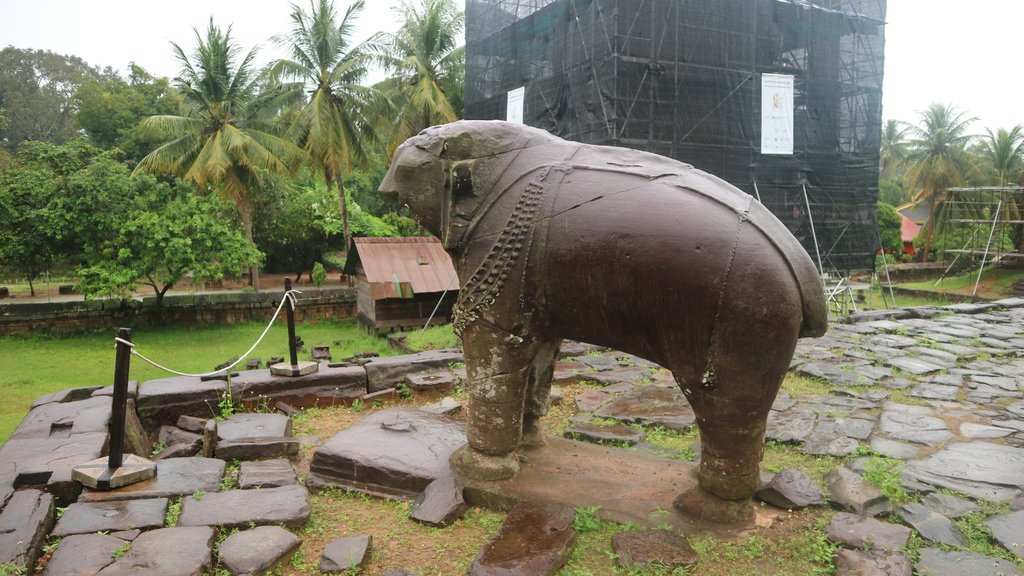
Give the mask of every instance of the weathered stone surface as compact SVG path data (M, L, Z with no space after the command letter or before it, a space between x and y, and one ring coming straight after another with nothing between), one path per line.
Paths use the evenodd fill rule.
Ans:
M909 503L900 507L898 511L900 517L918 531L923 538L929 541L953 546L966 547L967 542L961 531L950 519L931 509L921 504Z
M140 529L148 529L163 526L168 502L167 498L156 498L152 499L130 500L107 502L78 502L67 507L54 528L52 535L56 537L102 531Z
M191 494L198 491L210 493L217 491L226 466L223 460L199 457L161 459L157 464L157 474L155 478L111 491L98 491L85 488L80 497L80 502L94 502L149 498L168 498Z
M1024 510L995 516L987 519L986 523L992 531L994 537L1001 545L1019 558L1024 560Z
M829 494L829 500L832 506L841 510L848 510L860 515L874 516L891 510L891 504L877 488L867 483L857 474L843 467L837 467L829 471L824 478Z
M982 555L977 553L964 551L954 551L948 552L933 548L920 549L920 560L914 566L915 572L919 576L1024 576L1024 572L1011 562L997 558Z
M233 415L218 423L218 440L238 440L246 438L265 437L291 437L292 423L290 418L281 414L251 413L240 413Z
M208 526L165 528L145 532L132 542L131 549L113 563L99 572L97 576L139 576L143 574L155 576L200 576L211 567L211 548L214 537L214 530Z
M0 503L4 507L0 511L0 565L8 564L15 567L22 567L31 569L39 555L47 534L53 526L55 511L53 496L38 490L17 490L6 499L6 504Z
M435 526L446 526L458 519L467 508L463 496L463 489L457 478L453 476L445 476L432 481L413 503L413 511L410 518L418 522Z
M818 416L814 412L790 410L783 412L773 410L769 414L767 424L766 439L784 443L802 443L814 430Z
M959 518L973 512L977 512L981 510L980 506L972 502L952 495L936 493L930 493L922 498L921 504L934 511L948 518Z
M668 570L696 565L698 559L697 554L683 537L670 530L648 530L644 531L629 531L616 533L612 537L612 548L616 555L616 564L630 570L643 570L655 566Z
M297 485L272 488L237 490L205 494L199 501L193 496L189 496L184 499L179 525L184 526L219 526L230 527L247 525L251 523L258 525L283 524L292 528L300 526L310 517L307 489Z
M922 460L909 461L903 471L904 477L935 486L954 489L974 498L996 501L1008 500L1020 495L1024 486L1024 449L985 442L977 441L968 443L951 443L944 449Z
M344 572L364 565L368 557L369 550L372 544L372 537L368 535L358 535L335 539L326 545L319 564L320 571L326 573L333 573Z
M796 370L797 373L805 375L824 379L835 386L869 386L874 384L875 380L867 373L858 372L852 364L841 364L833 362L808 362L799 366Z
M50 558L43 573L44 576L93 576L110 564L114 562L114 553L125 545L125 541L114 536L101 534L82 534L70 536L62 539Z
M823 505L825 501L824 495L816 483L804 473L795 469L787 469L778 473L763 487L756 494L757 498L769 504L788 510Z
M206 422L203 428L203 456L209 458L214 458L216 454L216 450L218 439L218 421L211 419Z
M915 375L921 375L936 372L946 367L936 362L930 357L926 358L922 357L911 357L903 356L886 360L886 364L907 373Z
M78 401L90 398L94 392L102 388L101 386L88 386L61 390L38 397L33 403L31 408L35 408L42 405L56 402L58 403Z
M111 413L111 403L109 398L90 398L80 401L43 404L29 411L11 435L10 439L49 438L67 438L71 435L106 432Z
M675 430L685 430L695 424L695 415L681 391L675 388L652 386L639 386L633 391L599 407L593 412L598 417L614 419L624 422L663 426Z
M218 440L215 451L217 457L226 460L251 460L269 458L277 458L297 455L299 451L299 441L292 437L264 436L266 437L247 437L230 440Z
M316 450L310 464L310 481L312 486L338 486L408 496L414 496L423 491L430 482L450 473L449 459L454 451L466 442L462 425L439 416L421 411L396 408L382 411L367 417L353 426L337 434ZM408 431L397 431L383 428L384 423L404 422L408 423Z
M613 397L603 391L587 389L581 392L575 396L574 400L580 412L588 413L594 411L600 407L611 401Z
M845 457L858 449L859 443L855 440L843 434L835 421L819 421L812 434L805 439L801 452L812 455L827 455L837 457Z
M153 456L153 460L158 460L174 458L182 458L194 456L197 454L198 449L196 445L180 444L174 444L169 446L168 446L155 455Z
M848 547L884 551L894 551L901 550L907 543L911 534L910 528L901 525L888 523L856 514L841 512L835 515L826 529L826 534L829 539Z
M395 386L403 381L407 374L448 367L452 363L463 362L462 351L451 349L447 350L428 351L415 354L392 357L374 358L364 366L367 380L367 391L372 392Z
M360 366L338 366L321 363L317 371L299 377L281 376L273 375L269 369L244 371L232 379L233 395L251 409L257 405L273 406L278 402L284 402L296 408L303 409L319 405L349 404L367 392L365 370Z
M937 384L923 383L925 384L919 384L909 391L907 395L927 399L955 401L958 395L959 389L954 386L949 386Z
M238 483L239 489L245 489L261 487L267 488L294 485L298 483L294 470L287 459L274 459L254 462L244 462L239 465Z
M419 409L423 411L438 415L445 415L452 414L459 411L461 408L461 403L457 400L451 397L444 397L439 402L423 406Z
M619 443L632 446L645 440L646 434L643 430L624 425L602 425L590 423L574 423L564 431L563 437L598 443L608 442L613 443Z
M93 391L91 395L93 397L98 397L103 396L108 398L108 402L113 395L113 385L100 388ZM127 387L127 398L133 400L137 397L138 389L138 380L129 380Z
M929 408L886 402L880 417L879 426L880 431L894 438L927 445L941 444L950 440L953 436L942 419L935 417Z
M221 543L218 553L221 562L232 575L244 576L264 574L275 567L286 563L301 545L302 540L285 529L275 526L261 526L233 534Z
M1014 430L1000 427L981 424L970 422L965 422L960 424L960 431L962 435L968 438L979 439L989 439L1002 438L1008 436L1014 432Z
M16 479L15 484L20 487L43 487L55 497L57 506L65 506L76 499L81 489L81 485L71 479L72 471L75 466L97 459L103 454L107 444L107 434L103 432L76 434L65 437L9 439L0 449L0 478L8 477Z
M214 380L204 381L199 378L187 377L173 377L144 382L139 388L137 400L137 412L144 425L151 427L161 424L174 424L182 414L199 417L209 417L213 415L222 393L226 392L226 382L222 380Z
M838 550L835 558L836 576L912 576L913 573L911 563L903 552Z
M872 448L879 453L890 458L907 459L916 458L920 453L922 449L914 445L894 440L879 436L872 438L870 444Z
M435 371L406 375L404 381L412 390L420 392L433 391L437 390L446 391L453 389L460 381L452 374L450 370L439 370Z
M520 504L510 512L498 533L477 555L469 569L470 576L512 575L531 576L552 576L568 561L577 533L571 528L576 515L573 510L560 506L548 505Z

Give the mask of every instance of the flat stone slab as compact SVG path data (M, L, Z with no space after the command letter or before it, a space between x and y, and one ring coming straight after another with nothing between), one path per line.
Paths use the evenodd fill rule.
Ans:
M915 503L909 503L900 507L898 511L900 517L917 531L927 541L959 547L967 547L968 543L962 532L950 519L931 509L921 504Z
M571 438L589 442L602 443L608 442L632 446L645 440L646 434L643 430L620 424L614 425L604 425L589 423L575 423L566 428L563 434L566 438Z
M335 539L325 546L319 565L320 571L324 573L334 573L345 572L363 566L368 558L369 550L372 544L372 537L368 535L358 535Z
M413 354L391 357L382 357L374 358L363 366L366 375L368 392L374 392L396 386L403 381L406 375L413 373L449 367L452 363L463 362L463 356L461 351L453 349L430 351Z
M198 501L193 495L184 498L179 526L217 526L230 527L243 526L251 524L260 525L283 524L294 529L303 524L310 516L308 493L303 486L295 486L242 490L234 490L206 494Z
M1002 438L1014 433L1014 430L1006 428L970 422L965 422L960 424L960 433L967 438L978 439L989 439Z
M276 526L261 526L233 534L225 539L221 544L218 551L220 561L232 575L246 575L263 574L288 561L301 545L302 540L287 530Z
M56 537L97 532L137 529L144 530L163 526L168 502L167 498L153 498L155 499L130 500L107 502L78 502L67 507L54 528L52 536Z
M650 530L646 531L631 531L615 533L612 537L612 548L616 555L616 564L629 570L643 570L655 567L671 570L696 565L698 558L697 554L683 537L670 530Z
M291 437L269 436L261 437L246 437L230 440L218 440L215 450L216 457L226 460L254 460L258 459L287 457L297 455L300 447L298 439Z
M17 567L32 568L39 555L47 534L53 526L55 511L53 495L38 490L17 490L6 499L6 504L0 503L4 507L0 511L0 565L8 564Z
M903 549L909 540L911 533L910 528L901 525L888 523L856 514L841 512L836 514L826 529L826 534L829 539L848 547L884 551L895 551Z
M233 415L222 421L218 422L218 440L237 440L247 438L272 436L281 437L289 437L292 433L292 420L288 417L281 414L251 413L241 413Z
M937 372L948 367L934 361L933 357L915 357L903 356L886 360L886 364L892 367L913 375L922 375Z
M801 509L810 506L819 506L825 503L824 495L816 483L804 473L795 469L787 469L778 473L763 487L756 493L756 497L764 502L786 510Z
M992 531L994 537L1001 545L1019 558L1024 560L1024 510L1021 510L992 517L986 520L986 523Z
M440 370L423 373L413 374L407 374L404 381L413 391L422 392L438 390L447 391L452 389L462 381L448 370Z
M144 532L132 542L131 549L113 563L99 572L97 576L138 576L142 574L157 576L199 576L211 567L212 563L211 549L214 538L214 529L205 525L201 527L187 527L165 528Z
M794 409L781 412L774 410L770 411L767 422L766 439L789 444L798 444L803 442L814 430L817 420L817 414L810 411L798 411Z
M126 545L125 541L110 535L98 534L82 534L67 537L61 540L58 546L51 556L43 572L43 576L93 576L107 566L114 562L114 553Z
M481 551L472 562L468 572L470 576L526 575L533 576L553 576L569 559L577 535L572 528L576 513L570 508L553 505L540 505L523 503L512 509L496 535Z
M956 490L974 498L995 501L1009 500L1018 496L1024 491L1024 448L1017 448L988 442L976 441L968 443L951 443L944 449L924 459L909 461L903 471L904 477L935 486Z
M945 443L954 437L943 420L933 415L933 411L925 407L900 404L888 402L884 405L879 421L879 430L890 437L926 445L933 445Z
M858 474L844 467L836 467L825 474L824 481L828 489L830 504L837 509L850 511L860 515L874 516L891 510L891 504L879 490L879 489L863 480Z
M238 483L239 488L244 489L263 487L265 488L297 485L297 479L294 471L289 461L285 459L274 459L262 461L241 463L239 468Z
M978 512L982 510L980 506L968 500L947 494L935 493L930 493L922 498L921 503L930 509L946 517L954 519L962 517L974 512Z
M409 518L415 521L434 526L447 526L459 518L466 509L466 505L462 493L463 487L460 481L454 476L446 476L437 479L430 483L424 491L416 499L413 504L413 511Z
M919 384L910 390L907 395L925 399L952 401L958 400L959 387L931 383Z
M694 425L696 420L693 411L682 392L675 388L649 385L641 386L630 392L601 406L593 412L595 416L617 420L624 422L663 426L674 430L683 431Z
M225 461L217 459L198 457L172 458L157 461L157 474L154 478L132 485L109 491L84 490L79 498L79 502L94 502L154 498L169 498L187 495L200 491L207 493L218 491L220 482L226 467Z
M915 458L921 453L922 448L907 443L894 440L880 436L876 436L871 439L870 445L872 449L885 456L904 460Z
M449 458L455 450L466 443L463 425L434 414L423 411L395 408L373 414L338 434L316 449L310 465L310 486L340 486L371 492L413 497L423 491L433 480L450 474Z
M233 393L238 400L251 409L257 405L273 406L278 402L283 402L300 409L321 405L349 404L367 392L366 371L360 366L332 366L321 362L316 372L296 377L273 375L270 369L241 371L237 377L232 378ZM286 369L290 369L290 364L285 364Z
M912 567L910 561L904 553L898 552L847 550L838 550L835 556L836 576L865 576L869 575L886 576L913 576Z
M111 416L111 402L109 398L91 398L80 401L44 404L30 410L11 435L10 439L26 439L67 438L74 434L105 433Z
M181 376L147 381L140 385L136 402L136 406L139 417L145 425L152 427L161 424L174 424L183 415L208 418L217 413L216 408L222 393L226 392L226 382L222 380L212 380L204 381L199 378Z
M920 576L1024 576L1024 571L1011 562L997 558L966 551L956 551L948 552L933 548L919 549L920 559L914 566L915 573Z
M61 403L78 401L87 399L91 397L95 391L99 390L103 386L88 386L61 390L46 394L37 398L30 407L35 408L44 404L56 402ZM133 382L137 381L129 381L129 388Z

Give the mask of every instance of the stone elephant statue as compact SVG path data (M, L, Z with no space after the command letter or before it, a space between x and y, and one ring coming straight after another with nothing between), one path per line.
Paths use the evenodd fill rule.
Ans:
M499 121L464 121L428 128L399 147L379 192L410 207L422 225L440 238L456 265L461 286L453 322L463 341L469 383L468 446L452 458L458 472L487 481L509 478L519 471L515 450L521 443L543 442L538 420L545 413L556 354L563 338L606 346L656 362L671 371L695 412L702 442L698 479L705 498L731 500L749 499L757 489L767 415L788 368L798 337L823 335L827 327L827 307L817 269L787 228L755 199L724 181L681 162L641 151L568 142L538 129Z

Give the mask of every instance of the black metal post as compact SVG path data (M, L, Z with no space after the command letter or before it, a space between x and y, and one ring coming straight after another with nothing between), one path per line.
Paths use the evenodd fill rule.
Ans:
M112 400L112 412L109 430L110 435L108 465L111 470L121 467L123 460L123 453L128 385L131 351L130 346L121 342L117 342L113 391ZM120 328L118 332L118 338L127 342L131 342L131 328Z
M292 308L291 302L286 302L285 306L287 318L288 336L288 343L290 358L290 364L293 368L298 366L294 317L294 312ZM285 278L285 289L286 293L292 290L291 278Z

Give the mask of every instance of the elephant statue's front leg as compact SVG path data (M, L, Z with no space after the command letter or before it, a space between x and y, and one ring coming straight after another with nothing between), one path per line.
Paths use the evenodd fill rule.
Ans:
M475 321L465 328L462 335L470 395L467 428L468 445L455 453L452 458L452 466L459 473L470 478L482 480L501 480L513 477L519 472L519 461L514 451L522 440L524 405L532 361L536 354L537 345L481 321Z

